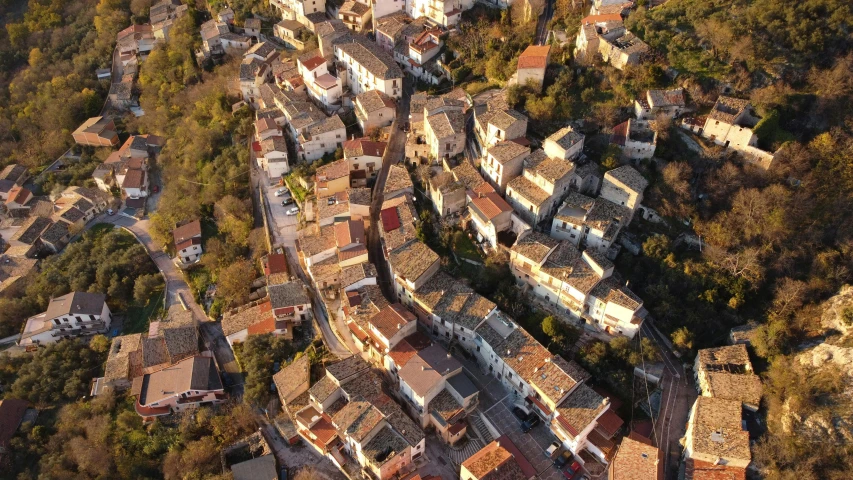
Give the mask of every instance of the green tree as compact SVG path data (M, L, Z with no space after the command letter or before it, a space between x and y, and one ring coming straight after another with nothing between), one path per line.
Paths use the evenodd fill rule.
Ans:
M251 283L255 279L257 274L252 263L245 259L241 259L223 269L220 273L217 281L216 296L222 299L228 304L236 304L244 301L249 297Z
M134 300L138 303L144 305L148 303L155 290L162 286L163 282L161 276L157 274L146 274L138 277L134 283Z
M686 327L681 327L673 332L671 336L672 341L674 346L679 350L684 351L688 351L692 350L694 343L694 337L693 333L689 331Z

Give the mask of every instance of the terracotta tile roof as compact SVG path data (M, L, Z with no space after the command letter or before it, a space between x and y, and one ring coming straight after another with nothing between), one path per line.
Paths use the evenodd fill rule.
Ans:
M316 172L316 176L317 180L324 180L328 181L344 177L349 175L349 165L347 159L341 159L318 168Z
M309 257L334 248L336 247L334 229L334 225L329 225L321 227L314 225L314 228L309 227L298 232L299 245L304 255Z
M199 220L196 220L185 224L174 229L173 234L176 243L179 243L191 238L198 236L201 236L201 226Z
M408 310L401 304L396 303L385 307L370 319L370 323L387 339L391 338L404 326L411 322L417 321L415 315Z
M538 264L544 261L548 255L560 242L550 237L539 232L531 232L516 241L511 250Z
M221 323L223 332L226 337L246 329L258 323L273 319L272 309L270 301L266 301L256 305L251 305L228 312L224 313Z
M413 293L413 298L429 312L434 311L446 293L450 291L454 286L458 282L443 271L439 271L428 281Z
M558 402L564 395L578 384L584 382L592 376L579 365L573 361L567 361L558 355L550 358L529 377L529 381L554 403Z
M518 69L522 69L539 68L543 69L547 67L550 50L550 45L541 46L531 45L526 48L518 58Z
M303 355L281 369L272 377L280 397L286 398L310 381L310 359L308 355Z
M388 354L391 357L398 369L403 368L408 362L412 358L417 354L417 350L405 339L403 339L392 348L390 350Z
M472 198L471 203L482 215L485 219L490 221L502 213L512 211L512 207L496 192L492 192Z
M523 328L517 328L506 339L501 349L496 352L503 360L507 366L517 373L522 379L529 379L538 373L537 369L541 368L551 356L550 352L536 340Z
M359 104L364 112L368 114L383 108L395 108L395 103L388 95L376 90L369 90L356 96L356 100Z
M26 411L29 407L29 403L23 400L15 399L0 400L0 446L5 450L9 448L11 440L21 423L24 415Z
M714 372L725 372L741 374L747 373L752 371L752 367L748 352L744 344L726 346L699 350L698 357L699 371Z
M692 431L692 438L688 438L688 442L692 442L694 455L702 455L727 459L751 460L751 455L748 432L742 430L741 422L742 416L742 407L739 401L700 396L698 397L691 413Z
M346 220L335 224L334 227L336 245L341 248L354 243L364 244L366 242L365 237L365 230L363 220Z
M663 480L663 468L664 464L661 453L658 448L625 437L622 441L615 456L612 461L610 476L611 480Z
M399 370L400 379L406 383L417 395L423 396L439 384L444 376L458 370L462 367L461 363L447 352L442 346L435 344L420 351L406 363L404 367Z
M597 427L608 438L610 438L614 436L624 424L624 421L610 408L596 420L598 425Z
M521 468L518 462L505 446L509 440L506 436L490 443L462 463L461 467L467 470L476 480L515 480L527 478Z
M600 414L609 407L609 403L607 399L603 398L585 384L580 384L557 408L559 415L558 420L574 438L590 424L595 421Z
M354 62L358 64L375 77L379 79L386 80L402 78L402 71L392 57L376 43L368 39L365 36L353 34L346 37L347 41L336 44L335 48L347 54Z
M357 156L365 156L382 157L386 148L387 144L386 142L379 142L373 141L367 138L361 138L343 142L344 154L346 158Z
M685 480L746 480L746 472L744 468L740 468L727 465L717 465L710 463L692 459L685 460Z

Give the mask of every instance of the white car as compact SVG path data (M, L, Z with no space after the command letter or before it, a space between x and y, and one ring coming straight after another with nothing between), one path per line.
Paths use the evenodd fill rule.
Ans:
M299 211L298 207L293 207L286 211L286 215L291 216L296 215Z
M289 190L286 188L281 188L275 192L275 196L278 197L280 197L289 193Z

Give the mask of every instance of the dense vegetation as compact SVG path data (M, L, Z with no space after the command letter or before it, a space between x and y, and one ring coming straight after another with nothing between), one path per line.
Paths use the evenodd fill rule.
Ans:
M250 335L245 342L234 344L235 355L238 359L242 369L245 373L245 380L243 401L251 405L266 407L270 399L275 397L270 390L275 363L280 367L285 364L285 360L294 354L294 349L290 341L280 337L276 337L271 334Z
M106 231L99 228L85 233L81 239L68 245L62 253L44 259L41 263L39 272L33 272L27 280L16 284L15 291L7 292L0 300L0 335L6 336L19 332L27 317L45 310L51 298L63 295L72 291L97 292L106 294L108 304L114 312L122 312L132 303L137 282L142 278L144 283L153 284L149 293L163 283L154 264L150 259L144 247L130 234L119 229ZM148 275L157 274L153 281ZM138 299L142 304L147 297Z
M42 167L63 153L72 143L70 133L87 118L99 114L110 84L96 80L94 69L109 67L117 33L130 24L127 3L119 0L42 1L31 0L22 16L15 15L19 2L5 2L0 8L0 18L6 26L0 32L0 154L3 164L17 162L34 169Z
M194 50L199 44L198 28L191 14L184 17L171 29L169 42L157 45L141 68L139 84L141 90L140 103L147 113L138 120L138 130L162 135L168 141L157 159L164 183L158 208L151 217L152 237L164 247L171 248L171 233L176 225L199 218L203 220L206 253L201 268L193 272L191 284L198 295L203 293L209 284L219 282L236 287L218 289L214 315L226 305L239 302L248 296L248 286L256 275L254 264L242 260L249 252L255 258L262 254L265 247L259 230L253 232L253 220L249 195L249 161L245 141L251 136L253 129L251 113L244 108L233 114L226 94L229 82L236 74L237 60L215 68L211 73L200 70L195 63Z

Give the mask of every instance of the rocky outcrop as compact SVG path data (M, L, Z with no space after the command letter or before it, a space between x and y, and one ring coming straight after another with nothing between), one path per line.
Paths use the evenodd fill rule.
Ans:
M853 286L847 285L841 288L839 293L825 302L825 308L821 318L821 324L825 329L838 331L845 335L850 334L853 330L853 298Z

